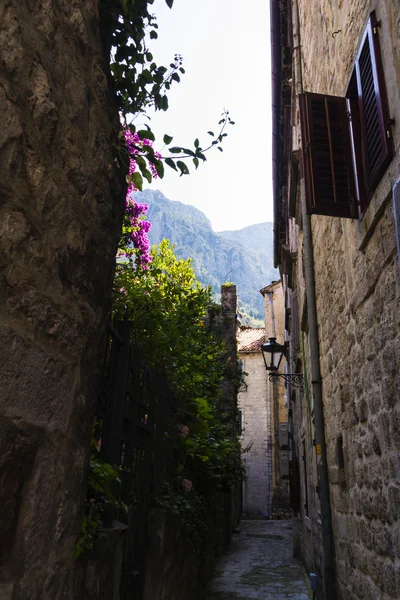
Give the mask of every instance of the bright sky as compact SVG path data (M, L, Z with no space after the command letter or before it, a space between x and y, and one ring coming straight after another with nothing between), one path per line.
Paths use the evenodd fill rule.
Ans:
M159 190L168 198L196 206L209 218L215 231L241 228L253 224L272 220L271 121L270 79L269 2L265 0L176 0L170 10L163 0L155 0L153 7L159 26L159 38L151 44L151 50L157 63L168 66L175 52L183 55L185 72L179 84L173 84L169 97L169 111L156 113L151 120L152 130L161 141L164 133L174 136L173 145L192 147L197 136L203 148L211 142L207 130L217 131L221 112L225 106L236 124L228 128L222 153L215 148L207 154L207 162L200 165L196 172L193 163L188 163L191 175L181 177L167 166L164 179L155 181L150 187Z

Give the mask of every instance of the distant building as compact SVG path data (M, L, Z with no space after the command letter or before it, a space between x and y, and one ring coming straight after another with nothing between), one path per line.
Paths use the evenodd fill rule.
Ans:
M243 375L238 397L238 407L241 418L243 455L246 471L246 479L243 484L243 514L250 518L282 518L289 515L289 453L287 429L287 400L283 381L269 382L261 350L261 346L268 337L275 336L282 344L284 327L283 317L284 311L281 281L275 282L261 290L265 300L265 328L240 327L238 335L238 353Z
M238 397L238 408L241 416L243 457L246 470L246 479L243 484L243 503L242 510L243 514L250 518L260 518L269 516L271 501L271 483L272 469L271 454L272 438L270 405L268 401L267 376L261 351L261 345L265 339L265 332L264 328L241 327L238 336L238 353L243 375Z
M271 429L273 433L271 448L272 467L271 472L271 503L270 512L271 518L289 517L290 513L289 501L290 497L289 488L289 457L288 418L288 397L286 385L282 378L276 378L272 382L268 380L268 396L271 409ZM284 328L285 324L284 297L281 280L273 282L259 291L264 298L265 337L268 342L269 337L274 337L279 344L284 344ZM280 373L286 372L286 361L284 356L280 366Z

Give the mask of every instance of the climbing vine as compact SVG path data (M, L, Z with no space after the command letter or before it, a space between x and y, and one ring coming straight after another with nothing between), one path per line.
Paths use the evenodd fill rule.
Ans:
M149 48L150 42L158 37L158 25L155 16L148 10L155 0L100 0L102 29L106 51L110 57L110 68L114 80L116 96L123 126L120 151L122 158L127 149L130 156L128 182L136 190L142 190L144 178L150 183L154 177L164 177L164 164L181 175L189 174L189 160L197 170L200 163L206 161L206 153L214 147L223 152L222 143L227 135L227 125L234 125L227 110L223 110L216 132L208 130L209 142L200 143L199 137L195 139L191 148L176 144L172 146L173 136L164 134L160 151L154 149L155 136L150 127L149 111L154 110L166 111L169 107L168 94L172 85L179 83L185 71L182 56L176 53L168 67L157 65ZM137 125L139 116L145 119L145 125ZM172 8L173 0L166 0L167 5Z
M168 67L156 65L148 43L157 38L158 27L155 16L148 11L154 0L100 0L101 25L106 54L110 57L110 65L122 126L118 151L128 170L125 217L117 255L118 259L114 284L113 317L131 320L135 341L140 347L148 364L166 373L169 385L177 404L176 422L170 434L173 440L174 462L162 495L155 501L179 516L182 525L190 535L190 540L194 545L204 536L208 501L216 491L231 485L243 476L239 442L232 426L234 416L220 411L221 382L232 370L227 363L225 348L210 326L210 317L219 311L212 301L210 289L202 287L196 279L190 261L178 260L167 240L151 251L147 234L151 225L146 219L147 205L136 201L132 193L142 189L144 179L150 183L155 178L164 176L164 164L181 175L188 174L190 160L196 169L206 158L205 153L215 147L222 151L222 144L227 135L226 127L234 124L227 110L223 110L216 133L208 130L209 142L202 144L196 137L192 148L172 144L173 136L164 134L161 149L156 151L156 140L148 121L149 110L168 110L168 91L185 73L182 56L176 54ZM92 437L88 477L88 493L80 538L76 547L76 557L92 548L101 535L104 511L107 506L122 511L127 509L119 500L120 469L101 461L96 426ZM136 125L140 116L147 120L144 126ZM171 9L174 0L166 0Z
M232 367L232 359L226 355L226 347L214 332L211 321L219 311L212 299L210 288L204 288L197 280L190 260L181 260L176 257L169 242L165 240L151 250L152 259L145 269L127 262L118 264L115 282L114 312L117 318L126 318L132 323L133 341L140 346L147 364L163 372L176 403L176 421L171 435L174 449L174 462L164 495L158 501L180 516L180 522L188 529L192 542L204 535L205 522L203 511L216 491L225 489L243 478L243 473L238 436L234 426L235 414L220 409L221 382L229 376L237 387L239 374Z
M116 467L112 466L100 458L100 424L96 421L94 422L90 446L90 450L87 485L88 491L86 498L84 514L81 525L81 533L75 548L75 559L85 552L93 550L95 543L101 538L103 529L104 511L108 508L117 509L126 513L127 508L119 498L118 490L121 482L121 467Z

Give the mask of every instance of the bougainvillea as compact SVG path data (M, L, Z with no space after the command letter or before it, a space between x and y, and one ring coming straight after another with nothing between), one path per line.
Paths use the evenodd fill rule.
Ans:
M134 259L142 268L147 269L148 262L151 262L150 245L148 234L152 224L146 220L146 213L148 209L148 204L137 202L134 197L134 193L138 191L135 181L135 175L137 167L137 162L144 147L152 147L152 141L146 138L141 139L137 133L132 133L128 127L124 131L124 136L128 152L129 160L128 183L126 198L125 220L123 229L122 240L118 253L119 256L123 256L129 259ZM151 163L149 163L153 178L156 179L158 176L155 166ZM155 152L156 159L160 159L161 155L157 152Z
M223 393L222 382L226 377L235 382L225 344L213 328L211 315L220 312L213 302L211 289L203 287L196 278L191 261L177 258L168 240L164 240L152 249L152 260L145 271L126 262L117 265L114 287L113 315L118 319L127 319L131 323L132 341L139 347L145 364L163 374L174 402L175 419L167 429L172 446L173 462L167 476L167 484L162 498L156 498L160 505L179 515L180 522L190 535L205 535L207 510L213 505L215 492L228 488L243 477L239 440L233 428L234 413L221 409L220 399Z

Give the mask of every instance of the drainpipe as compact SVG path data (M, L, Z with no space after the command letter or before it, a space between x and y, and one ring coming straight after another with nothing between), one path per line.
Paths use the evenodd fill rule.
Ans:
M273 296L274 292L266 292L267 294L270 307L272 329L271 336L267 336L270 337L276 337L276 329L275 314L273 300Z
M322 524L323 548L324 563L323 568L323 587L326 600L336 600L334 548L329 483L323 410L322 384L320 368L320 355L318 333L313 247L311 221L311 217L307 214L304 179L301 179L301 200L306 290L309 333L308 333L310 353L312 385L312 389L314 400L314 416L316 456L318 480L318 491L320 499ZM295 74L296 82L299 86L298 92L303 92L301 61L301 47L298 0L294 0L293 21L294 44L296 52L294 56Z
M270 17L271 39L271 74L272 84L271 88L272 94L272 172L273 188L274 220L274 266L278 267L280 263L279 241L280 237L280 210L279 206L280 202L279 172L280 156L280 124L281 88L281 58L280 19L280 11L279 0L270 0Z

